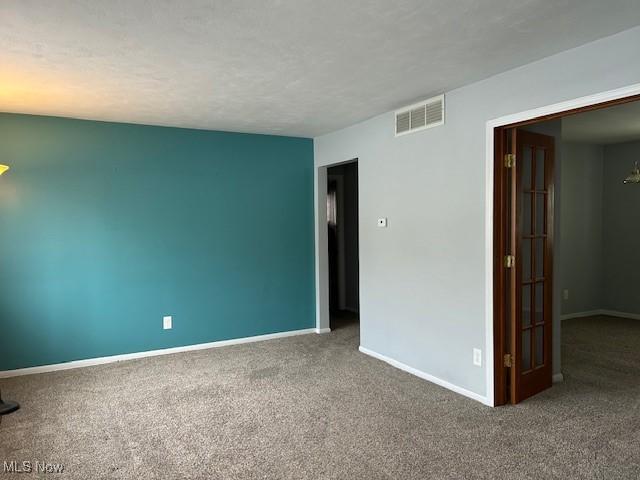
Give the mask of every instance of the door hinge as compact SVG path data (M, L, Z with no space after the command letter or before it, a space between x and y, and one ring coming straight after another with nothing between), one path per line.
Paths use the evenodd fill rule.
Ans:
M506 168L512 168L515 166L516 156L517 155L513 154L509 153L510 154L505 154L504 160L504 164Z
M505 354L504 357L504 367L511 368L512 366L512 358L511 354Z
M506 255L504 258L504 264L505 268L513 268L513 267L515 263L515 257L512 255Z

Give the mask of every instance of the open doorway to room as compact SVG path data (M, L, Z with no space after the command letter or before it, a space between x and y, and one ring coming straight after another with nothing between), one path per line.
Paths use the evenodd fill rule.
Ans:
M349 325L357 324L359 320L359 262L358 203L358 160L327 168L327 219L328 241L329 279L329 298L330 328L334 330Z
M640 216L640 174L637 165L640 160L640 100L632 97L497 128L495 132L494 299L495 404L517 403L552 386L553 382L568 380L572 385L565 391L614 396L622 389L628 389L640 372Z

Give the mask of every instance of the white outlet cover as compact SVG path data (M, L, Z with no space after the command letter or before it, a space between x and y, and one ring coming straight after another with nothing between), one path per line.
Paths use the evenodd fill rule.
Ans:
M377 223L378 227L387 227L387 218L378 218L378 219Z
M482 366L482 352L479 348L474 348L473 351L473 364L477 366Z
M163 329L165 330L172 329L172 316L164 316L163 319Z

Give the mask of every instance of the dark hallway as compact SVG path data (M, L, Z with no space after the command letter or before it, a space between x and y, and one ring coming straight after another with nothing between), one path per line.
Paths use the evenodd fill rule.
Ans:
M335 329L350 323L358 322L359 316L359 264L358 241L358 165L356 161L328 168L327 212L329 255L329 289L331 320L331 328Z

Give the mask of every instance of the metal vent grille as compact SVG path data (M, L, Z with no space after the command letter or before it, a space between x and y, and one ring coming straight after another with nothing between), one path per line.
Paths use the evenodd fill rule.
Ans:
M436 102L430 103L425 106L426 114L426 124L440 124L443 122L444 116L443 99Z
M419 128L426 125L426 112L427 110L425 105L424 105L416 109L411 110L411 129Z
M407 132L411 129L410 118L411 116L409 111L396 115L396 134L400 133Z
M396 111L396 136L422 130L444 124L444 95L440 95Z

